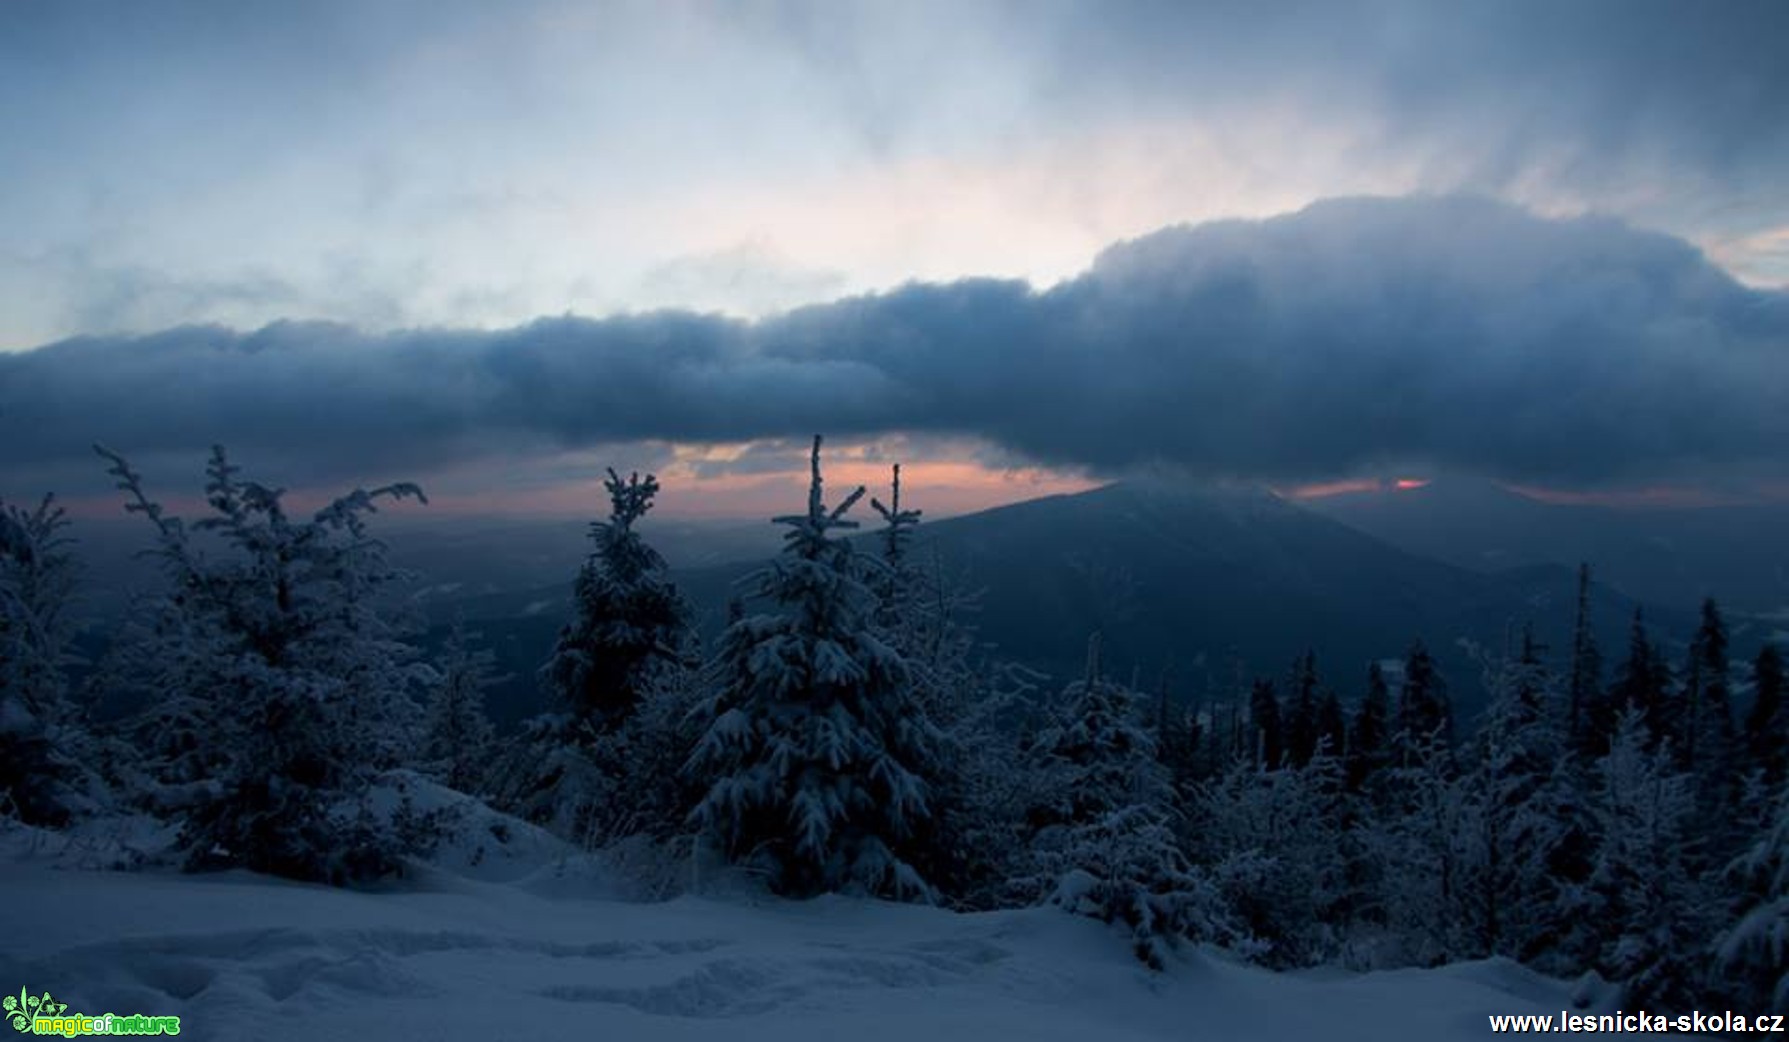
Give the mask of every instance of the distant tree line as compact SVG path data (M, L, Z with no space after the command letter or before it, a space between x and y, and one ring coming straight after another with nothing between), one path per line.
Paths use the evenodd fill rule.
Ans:
M1503 956L1563 977L1596 972L1651 1009L1789 1006L1789 726L1779 651L1768 644L1750 664L1732 663L1723 615L1710 599L1686 654L1673 663L1636 612L1625 652L1610 672L1589 626L1590 570L1580 569L1577 621L1561 661L1527 629L1507 648L1478 654L1490 705L1470 733L1458 734L1447 684L1420 640L1399 661L1367 666L1360 695L1346 703L1306 652L1283 678L1239 678L1235 690L1190 702L1112 679L1092 634L1083 674L1054 694L983 647L965 621L974 601L913 550L920 512L903 506L898 466L874 542L851 540L862 486L829 504L815 437L806 508L775 520L786 528L782 553L750 580L755 611L737 608L718 644L703 648L665 562L636 529L660 489L654 476L608 474L609 510L576 577L574 606L538 675L553 704L514 735L496 736L483 711L492 659L461 626L437 655L424 656L391 593L399 579L367 522L383 501L423 496L413 484L354 491L305 518L286 511L281 491L246 480L218 448L207 465L207 515L189 525L162 509L124 458L102 449L127 507L150 525L166 581L130 618L81 690L71 679L76 572L60 508L0 508L0 814L43 829L128 811L179 823L178 857L188 870L230 867L347 885L397 873L453 823L375 806L374 788L394 771L416 771L595 851L632 843L668 862L746 873L790 898L840 891L975 910L1043 902L1121 926L1140 960L1159 968L1180 943L1212 943L1268 965L1385 967ZM119 720L97 722L90 706L100 692L143 707Z

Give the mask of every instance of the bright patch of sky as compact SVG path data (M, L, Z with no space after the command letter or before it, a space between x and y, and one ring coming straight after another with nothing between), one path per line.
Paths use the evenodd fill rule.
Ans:
M1764 30L1784 20L1781 6L1575 5L1564 14L1492 4L972 4L388 3L17 3L0 10L0 227L0 348L23 349L64 337L211 322L249 328L282 318L322 318L377 329L425 325L500 327L551 314L685 307L752 316L905 282L990 274L1048 284L1083 271L1102 246L1176 222L1287 212L1329 195L1476 191L1552 215L1597 209L1688 238L1745 281L1789 283L1789 203L1776 189L1786 166L1785 75Z

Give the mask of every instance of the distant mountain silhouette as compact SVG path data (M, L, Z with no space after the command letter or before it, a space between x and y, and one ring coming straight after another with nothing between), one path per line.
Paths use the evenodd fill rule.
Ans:
M1662 508L1550 504L1484 481L1443 479L1414 490L1354 493L1308 501L1309 508L1408 551L1469 568L1491 570L1527 565L1590 562L1599 580L1646 602L1692 608L1705 596L1714 596L1728 609L1762 614L1789 607L1789 504Z
M1088 632L1102 631L1107 663L1152 688L1170 670L1172 687L1185 698L1228 688L1238 660L1249 675L1281 676L1307 646L1316 651L1325 680L1345 695L1357 694L1372 659L1399 658L1419 635L1442 662L1466 711L1479 701L1479 670L1461 641L1499 650L1526 620L1557 650L1567 645L1575 585L1574 570L1560 566L1528 567L1491 575L1419 557L1256 488L1200 486L1147 480L1039 499L918 526L917 559L938 559L947 574L984 593L976 623L981 636L1006 655L1063 678L1078 670ZM1608 648L1621 648L1633 602L1601 588L1595 596L1595 621ZM742 568L688 572L683 583L697 602L723 603ZM1668 629L1687 617L1666 611L1657 620Z
M1563 565L1537 565L1487 572L1425 558L1257 488L1183 485L1159 480L1112 485L1077 494L1048 497L918 526L914 553L922 565L935 560L956 583L982 591L981 609L971 620L982 639L1007 656L1063 679L1079 670L1089 632L1101 630L1109 668L1153 690L1167 672L1175 697L1195 699L1228 693L1238 664L1247 676L1283 677L1296 654L1312 648L1324 679L1348 700L1359 696L1369 660L1400 658L1420 635L1443 666L1461 715L1474 713L1482 699L1478 666L1463 641L1497 651L1530 621L1555 662L1562 662L1571 629L1576 570ZM530 683L569 607L569 579L578 561L566 561L566 582L468 599L455 607L494 643L515 680L494 700L496 716L512 719L538 705ZM689 569L672 560L678 582L695 606L707 636L719 633L729 599L745 593L738 581L759 565L741 562ZM1593 618L1608 661L1619 658L1635 601L1600 585L1593 598ZM1655 635L1669 639L1688 633L1692 605L1646 606ZM923 509L923 489L913 489L910 502ZM875 538L867 517L864 540Z

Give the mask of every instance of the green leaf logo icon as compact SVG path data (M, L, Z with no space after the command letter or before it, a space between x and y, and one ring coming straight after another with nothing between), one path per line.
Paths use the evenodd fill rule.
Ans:
M0 1006L9 1024L16 1030L22 1033L31 1032L35 1017L56 1015L66 1011L68 1005L56 1003L47 990L40 996L33 996L22 986L17 996L8 995L0 999Z
M4 1007L8 1021L18 1032L30 1031L32 1019L28 1012L30 1005L26 990L22 987L17 998L7 995L1 1003Z

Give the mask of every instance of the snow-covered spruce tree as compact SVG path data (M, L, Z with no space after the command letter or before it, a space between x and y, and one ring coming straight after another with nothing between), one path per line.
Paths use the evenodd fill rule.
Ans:
M562 630L542 678L573 719L602 732L613 732L638 709L660 673L682 661L690 609L668 577L665 559L641 537L634 527L651 508L659 487L656 476L631 474L625 481L611 468L604 484L612 502L609 520L591 524L590 533L595 549L581 569L574 590L574 617Z
M923 512L901 506L900 464L893 465L890 506L873 497L870 504L884 523L877 537L880 564L868 583L878 602L873 618L878 632L906 661L913 693L942 732L965 713L970 689L976 683L972 637L959 623L959 614L974 607L973 600L951 586L944 575L942 561L934 556L931 569L923 572L912 556L913 529L919 524Z
M497 681L494 668L495 656L487 649L473 647L471 642L477 637L456 621L438 659L435 679L430 686L421 742L421 769L451 789L473 795L483 795L490 779L495 732L485 710L484 693Z
M231 752L217 740L215 692L224 682L225 659L211 656L204 621L188 610L187 599L147 591L136 596L94 679L95 687L135 710L111 726L112 737L129 752L117 766L126 777L119 794L140 808L161 817L182 817L194 805L212 797L215 779L224 773Z
M420 708L414 696L429 674L383 610L379 593L400 575L385 565L383 544L368 535L364 518L382 499L423 498L409 483L351 492L303 521L287 515L279 491L240 478L220 447L213 449L205 492L212 512L192 529L215 540L221 555L203 554L184 524L146 496L139 476L121 456L101 448L131 513L142 514L154 527L170 585L146 660L163 664L157 678L201 714L206 740L217 756L214 775L196 780L186 795L182 841L189 868L238 867L300 879L342 883L384 875L396 869L400 844L371 827L366 800L372 779L414 746Z
M1351 856L1350 816L1343 766L1321 742L1307 766L1264 771L1245 762L1194 789L1189 802L1188 850L1199 864L1206 866L1246 953L1274 967L1310 966L1341 956L1348 928L1362 908L1354 877L1361 869Z
M922 770L935 827L927 861L916 866L947 899L974 904L979 895L1004 879L1002 854L1010 845L1002 828L1007 788L981 772L997 764L1009 769L1014 749L1013 721L1000 722L990 712L1000 700L990 682L999 676L976 662L974 637L960 619L978 606L975 597L949 581L936 546L928 568L913 559L912 539L923 512L902 506L901 466L892 466L890 502L871 497L871 507L883 522L877 538L881 568L871 584L880 601L874 619L879 635L906 661L913 698L937 729L935 753Z
M1175 834L1176 798L1146 722L1141 698L1134 691L1105 679L1100 670L1098 634L1090 640L1086 677L1063 690L1055 723L1037 735L1030 748L1032 772L1044 784L1026 816L1034 859L1032 871L1014 881L1020 891L1075 912L1129 927L1134 954L1147 965L1160 969L1167 952L1183 938L1235 939L1211 882L1188 863Z
M30 825L61 826L76 814L97 809L105 799L104 787L87 763L91 740L69 691L66 667L71 663L74 626L71 616L77 572L65 534L68 518L50 495L33 510L0 503L0 816L14 815Z
M1388 748L1388 765L1368 789L1372 809L1365 842L1384 890L1374 904L1385 911L1387 933L1405 947L1400 961L1433 966L1472 952L1470 868L1476 804L1470 800L1453 744L1452 712L1443 681L1421 639L1414 642L1405 660L1405 678L1398 696Z
M916 695L936 725L948 732L977 710L978 703L989 690L1011 681L1029 691L1012 667L994 660L978 642L969 618L980 611L982 591L968 587L963 576L951 573L940 550L934 545L923 559L914 553L913 536L923 512L901 506L900 465L893 467L891 506L872 497L871 504L884 523L877 537L881 564L870 585L879 598L876 624L908 663Z
M641 784L660 786L664 779L638 779L639 714L644 706L678 685L687 666L690 609L668 576L666 561L634 528L652 506L660 485L654 475L622 477L611 468L604 483L612 504L608 519L590 525L594 548L580 570L574 589L574 616L561 630L552 655L539 673L554 709L528 722L518 740L511 744L500 774L501 802L523 817L586 845L598 845L633 827L638 806L629 790Z
M1468 796L1468 782L1460 774L1453 748L1443 744L1439 728L1425 737L1409 738L1406 731L1401 765L1386 771L1386 802L1379 814L1372 845L1383 868L1380 877L1386 889L1380 901L1386 910L1388 930L1405 946L1404 961L1422 965L1436 965L1468 956L1474 948L1468 927L1470 920L1472 845L1477 807Z
M925 774L935 826L929 861L919 867L947 901L962 907L983 908L999 905L1014 869L1019 825L1029 781L1021 763L1021 723L1036 716L1036 675L1012 663L999 661L978 641L969 620L980 608L980 593L947 569L942 552L934 544L927 555L916 555L912 539L923 512L903 506L900 465L893 467L890 503L872 497L871 504L883 523L875 541L883 567L871 583L881 600L876 619L879 633L907 662L915 699L939 732L931 773Z
M915 698L907 663L878 633L873 619L879 605L850 542L835 533L856 526L843 516L865 493L861 486L831 510L823 503L819 439L816 435L811 456L811 479L806 513L775 519L788 526L783 553L757 577L758 596L772 600L777 612L744 617L728 628L720 645L721 686L703 709L708 725L687 767L706 790L692 817L729 862L763 871L776 891L794 897L849 890L905 898L932 898L934 890L919 868L929 860L936 825L925 778L934 773L939 734Z
M1590 881L1596 921L1606 924L1607 934L1597 968L1606 978L1624 983L1623 1002L1655 1009L1690 1009L1695 1005L1707 960L1714 900L1692 866L1700 858L1695 839L1696 798L1693 778L1677 770L1669 740L1649 752L1645 722L1632 709L1620 716L1609 752L1597 765L1597 788L1591 801L1600 840Z
M871 508L884 520L879 536L882 561L885 567L875 587L880 601L876 616L878 622L892 632L918 628L919 592L917 578L911 566L910 547L914 527L920 523L922 511L902 508L900 464L892 464L890 505L871 497Z
M945 882L960 889L945 894L963 908L986 909L1006 906L1013 898L1009 882L1024 871L1031 854L1025 816L1049 782L1026 755L1040 726L1040 682L1047 678L1010 662L985 662L977 673L975 685L963 702L964 713L949 725L945 748L961 758L953 780L962 786L960 800L946 796L941 802L946 821L941 824L942 855L951 870Z
M1561 699L1556 680L1543 668L1530 630L1524 630L1520 654L1513 659L1484 661L1489 704L1473 743L1474 755L1465 790L1474 807L1466 819L1477 829L1469 838L1469 881L1476 895L1467 902L1476 956L1503 955L1526 962L1542 961L1556 971L1581 970L1591 951L1564 952L1566 937L1578 918L1563 914L1579 905L1588 869L1583 808L1576 788L1570 728L1570 696Z
M1773 1010L1789 1009L1789 788L1784 788L1777 800L1772 820L1751 846L1727 867L1727 880L1739 893L1735 917L1716 942L1717 964L1714 998L1728 1001L1732 1009Z
M684 660L656 676L635 714L617 733L605 739L601 751L606 763L618 764L618 812L609 818L613 836L641 835L661 843L690 837L689 818L705 790L683 769L705 730L702 708L707 698L721 686L722 661L705 661L699 636L692 633L687 642Z

